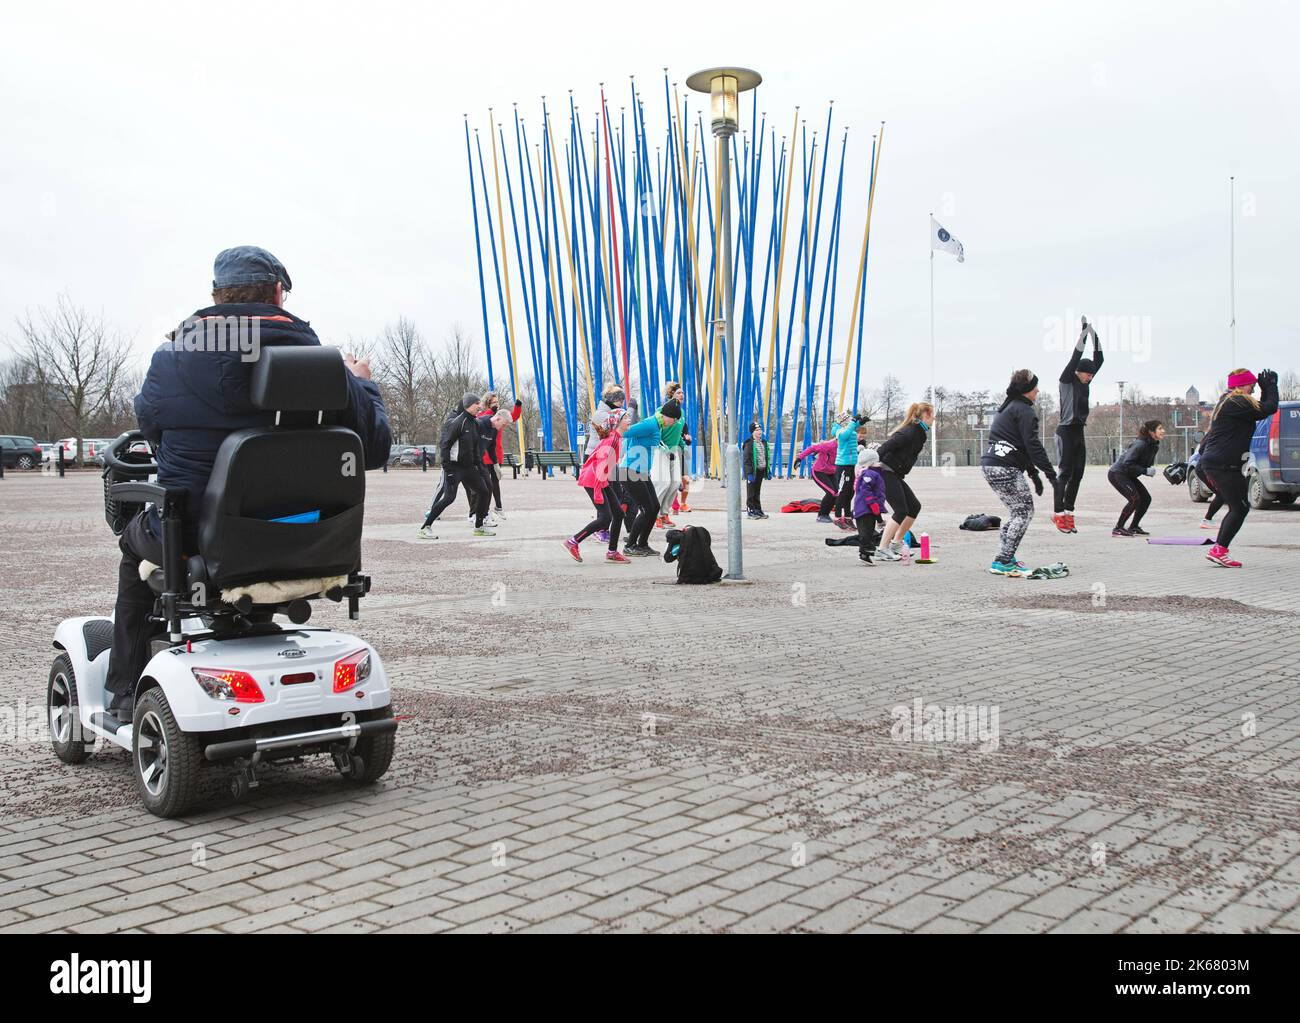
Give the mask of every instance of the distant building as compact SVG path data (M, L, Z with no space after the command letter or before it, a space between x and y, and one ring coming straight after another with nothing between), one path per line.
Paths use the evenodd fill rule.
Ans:
M1192 406L1198 406L1200 403L1200 398L1199 391L1193 386L1187 390L1185 398L1185 404Z

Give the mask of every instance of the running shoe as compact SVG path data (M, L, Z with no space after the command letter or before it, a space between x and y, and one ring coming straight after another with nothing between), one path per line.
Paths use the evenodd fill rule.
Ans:
M1147 531L1135 525L1130 528L1129 532L1132 536L1145 537L1151 534Z
M609 530L600 530L597 534L598 541L602 543L608 544L609 540Z
M1134 533L1128 528L1120 526L1116 526L1112 531L1112 537L1121 538L1125 538L1134 536Z
M427 540L436 540L437 538L433 532L431 527L421 527L416 531L419 538Z
M1072 532L1069 521L1069 515L1062 513L1052 515L1052 522L1059 531L1063 533L1068 533Z
M662 527L669 528L675 528L676 524L668 515L661 516Z
M660 553L659 551L647 545L642 548L642 553L646 556L657 557Z
M496 532L485 524L484 526L477 528L473 531L473 535L478 537L489 536L495 536Z
M657 516L654 528L656 529L660 529L664 528L664 516Z
M760 511L757 513L757 517L761 519L768 519L769 517L768 513Z
M681 503L679 507L674 511L678 511L681 513L691 513L693 510L684 503Z
M1212 520L1207 518L1202 520L1199 528L1204 529L1212 529L1216 528L1216 524Z
M876 559L880 561L897 562L901 561L902 557L900 553L887 547L879 550L875 555Z
M504 513L502 508L499 507L494 510L493 514L495 519L502 521L506 520L507 517Z
M606 551L605 558L606 563L622 564L626 564L630 563L630 559L616 550Z
M856 531L856 524L851 520L846 517L841 517L834 520L835 524L842 530L847 531Z
M579 542L572 538L567 538L562 542L565 548L573 559L581 564L582 561Z
M1065 514L1068 521L1069 533L1078 533L1075 521L1075 517L1073 512L1066 512Z
M1023 577L1024 573L1019 562L1008 563L994 560L991 564L988 571L992 574L1009 577Z
M759 513L751 509L752 510L747 511L747 517L750 519L757 519L762 517Z
M833 519L828 515L821 515L819 514L816 518L816 522L820 524L831 524Z
M870 567L874 567L874 562L870 554L860 554L859 559L859 564Z
M1230 557L1228 548L1215 544L1206 555L1207 559L1214 563L1227 568L1237 568L1242 567L1242 563Z

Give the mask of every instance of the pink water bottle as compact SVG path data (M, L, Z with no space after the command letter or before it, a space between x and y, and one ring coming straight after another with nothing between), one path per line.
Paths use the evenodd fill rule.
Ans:
M920 560L924 562L930 561L930 540L928 534L920 534Z

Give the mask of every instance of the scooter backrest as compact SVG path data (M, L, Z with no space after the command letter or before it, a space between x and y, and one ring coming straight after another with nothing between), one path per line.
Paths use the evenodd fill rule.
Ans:
M249 583L344 575L359 568L365 481L364 451L359 436L348 428L316 424L347 405L347 370L336 348L276 346L262 349L250 383L250 397L258 407L277 413L278 426L239 430L226 437L217 453L200 512L198 542L210 584L222 588Z

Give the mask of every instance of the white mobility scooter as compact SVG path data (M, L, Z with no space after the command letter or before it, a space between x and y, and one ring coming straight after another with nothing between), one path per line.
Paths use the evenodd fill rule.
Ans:
M386 674L377 652L356 636L308 626L312 599L346 600L353 621L371 580L359 572L365 476L361 439L349 428L321 425L325 414L346 407L346 368L337 349L314 347L265 347L251 375L252 404L274 414L275 426L235 431L222 442L200 509L185 509L183 497L147 480L156 468L140 433L123 434L106 454L105 491L109 522L117 533L148 502L160 512L163 565L141 565L157 598L154 613L160 631L136 688L133 720L119 721L105 710L112 700L104 687L114 627L111 617L65 619L57 628L47 698L55 756L69 764L82 763L96 743L106 741L130 751L138 792L147 810L164 818L180 815L195 801L203 776L224 769L232 796L244 796L270 763L329 753L339 771L352 782L371 783L385 773L392 759L396 726ZM185 515L198 515L197 551L184 555Z

